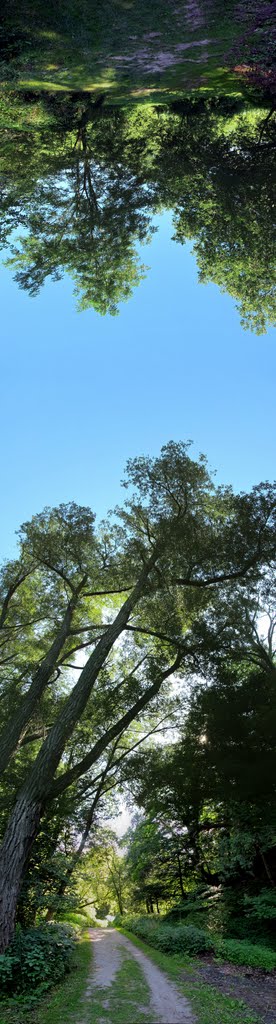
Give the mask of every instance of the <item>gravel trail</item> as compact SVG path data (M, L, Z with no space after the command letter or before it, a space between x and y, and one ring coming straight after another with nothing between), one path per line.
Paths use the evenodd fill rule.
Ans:
M109 929L90 929L90 935L93 946L93 965L91 977L89 981L86 996L92 998L94 987L110 988L124 957L124 952L137 960L143 972L151 994L150 1004L147 1009L152 1016L152 1024L192 1024L195 1020L188 1002L178 991L174 984L168 980L161 970L152 963L150 959L127 938L116 930ZM137 1011L143 1008L137 1007ZM132 1024L136 1022L132 1018Z

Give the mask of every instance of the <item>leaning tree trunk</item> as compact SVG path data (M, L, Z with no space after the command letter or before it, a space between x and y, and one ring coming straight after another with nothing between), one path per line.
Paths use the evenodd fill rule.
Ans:
M7 826L0 857L0 952L4 952L13 935L18 897L25 871L30 850L39 829L41 813L49 794L54 777L66 744L85 708L99 673L116 641L124 629L131 613L137 604L142 594L149 575L156 561L158 553L154 552L142 571L133 590L122 606L114 620L96 646L80 675L79 679L69 696L40 750L17 801Z
M62 622L55 638L49 650L45 656L34 676L28 691L23 698L19 700L17 708L12 718L4 727L0 735L0 774L5 771L14 752L36 709L38 703L56 667L57 660L62 650L69 633L73 614L81 587L79 587L74 596L69 602Z
M0 953L4 952L11 940L14 932L18 898L24 873L30 850L39 828L41 812L41 807L39 802L27 797L23 792L16 804L7 829L1 852L0 897Z

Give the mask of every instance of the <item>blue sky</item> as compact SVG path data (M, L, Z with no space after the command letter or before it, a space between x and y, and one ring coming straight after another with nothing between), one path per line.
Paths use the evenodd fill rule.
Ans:
M195 441L194 453L206 452L210 466L217 470L217 481L232 483L235 489L248 489L254 483L275 477L275 332L258 337L242 330L233 300L213 285L198 285L195 259L189 245L182 247L171 241L171 218L166 214L159 219L159 228L150 245L141 247L141 257L151 270L116 318L99 316L92 310L77 314L70 279L47 284L35 300L19 290L8 270L1 269L2 333L1 356L1 469L2 491L1 516L1 558L14 553L14 529L44 506L70 500L89 505L101 516L121 498L120 482L127 457L143 453L156 454L165 441L191 438Z

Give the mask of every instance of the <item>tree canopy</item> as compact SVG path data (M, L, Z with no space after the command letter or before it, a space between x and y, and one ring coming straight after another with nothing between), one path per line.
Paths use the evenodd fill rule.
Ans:
M237 303L243 326L262 334L275 319L275 301L273 211L274 174L273 118L265 124L265 111L243 106L240 101L189 99L176 102L170 107L144 106L131 109L105 107L103 94L94 103L82 93L51 97L47 94L26 96L25 102L13 93L3 99L5 129L2 159L3 188L2 203L2 241L11 247L7 262L13 271L19 285L34 297L48 276L57 281L66 270L73 281L80 311L92 305L101 314L116 313L119 303L127 299L146 273L137 250L156 231L155 216L166 209L173 213L173 236L176 242L193 241L200 281L211 281L231 294ZM35 117L39 120L36 129L30 129Z

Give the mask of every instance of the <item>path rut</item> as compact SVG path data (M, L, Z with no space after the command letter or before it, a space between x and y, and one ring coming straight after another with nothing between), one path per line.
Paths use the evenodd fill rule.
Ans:
M151 962L149 958L126 937L114 929L90 929L90 935L93 946L93 967L86 994L87 999L93 998L93 988L110 988L124 957L124 952L136 959L141 967L150 990L150 1004L147 1010L152 1016L152 1024L193 1024L195 1020L188 1002L178 991L174 984L168 980L161 970ZM133 1017L131 1024L135 1024ZM137 1007L137 1011L142 1008Z

